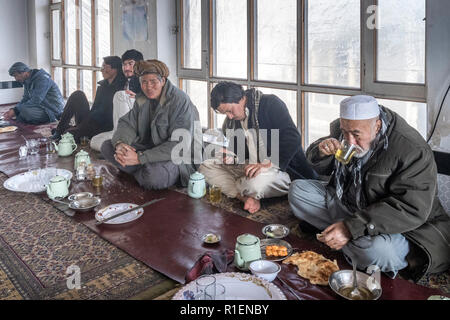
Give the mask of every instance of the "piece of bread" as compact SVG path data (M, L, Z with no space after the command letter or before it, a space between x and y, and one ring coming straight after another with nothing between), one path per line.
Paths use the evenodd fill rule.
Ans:
M332 261L326 258L322 255L316 253L312 251L306 251L301 253L296 253L283 261L283 264L292 264L298 266L298 275L304 278L309 279L312 284L324 285L328 285L328 280L332 273L339 270L336 260Z
M0 133L3 133L12 132L18 129L18 127L14 126L10 126L6 127L0 128Z

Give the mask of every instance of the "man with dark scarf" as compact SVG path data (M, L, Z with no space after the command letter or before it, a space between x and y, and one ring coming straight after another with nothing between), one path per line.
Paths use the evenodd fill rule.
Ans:
M313 179L318 177L307 162L301 144L301 136L292 119L285 104L276 95L266 95L255 89L244 91L241 85L230 82L221 82L211 91L211 106L216 112L227 115L223 128L224 134L234 133L240 130L245 136L245 155L237 158L239 163L233 160L239 148L238 140L235 136L229 150L223 150L225 164L221 157L207 160L202 164L199 170L205 177L208 184L218 186L227 197L240 199L244 204L244 209L252 213L259 211L261 198L268 198L286 196L292 179ZM269 159L276 159L280 160L275 163ZM270 154L270 158L261 158ZM262 130L266 130L266 134L262 134Z
M404 277L418 280L427 273L434 273L447 270L450 265L450 220L444 211L437 197L437 170L432 151L421 135L396 113L378 104L375 98L368 96L354 96L341 102L340 119L333 122L330 127L330 135L313 143L307 150L307 157L319 174L330 177L329 182L300 180L292 182L289 194L289 201L294 215L323 232L316 236L322 242L333 249L342 251L347 259L356 261L358 268L363 269L375 265L394 278L400 270ZM335 159L335 155L341 145L342 139L356 146L358 151L346 166Z

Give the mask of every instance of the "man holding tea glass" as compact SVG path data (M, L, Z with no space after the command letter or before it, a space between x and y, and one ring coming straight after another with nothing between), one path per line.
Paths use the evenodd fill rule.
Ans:
M297 180L292 183L289 192L289 201L294 214L300 219L321 230L321 234L317 235L318 240L335 250L342 250L345 256L355 258L359 269L364 269L372 265L377 265L393 279L401 269L403 276L417 281L425 274L446 271L450 265L450 251L448 247L450 236L450 220L437 198L437 170L432 151L421 135L396 113L378 104L375 98L368 96L356 96L341 101L340 112L340 119L333 122L330 127L330 135L315 142L307 149L307 157L320 175L331 177L328 182L309 180Z

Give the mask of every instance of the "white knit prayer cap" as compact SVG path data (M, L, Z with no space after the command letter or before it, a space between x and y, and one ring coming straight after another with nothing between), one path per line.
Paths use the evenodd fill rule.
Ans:
M379 106L377 101L374 97L370 96L361 95L357 95L346 99L341 102L340 107L340 118L350 120L366 120L375 118L379 116L380 112Z

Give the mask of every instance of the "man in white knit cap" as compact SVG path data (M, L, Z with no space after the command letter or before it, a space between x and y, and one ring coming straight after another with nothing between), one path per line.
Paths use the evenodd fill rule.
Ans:
M378 104L375 98L368 96L355 96L342 101L340 108L340 118L330 125L330 135L315 142L307 150L307 157L319 175L329 178L328 182L309 180L297 180L292 182L289 193L289 201L294 214L302 221L320 230L317 239L336 251L341 249L348 260L356 260L359 269L365 269L372 265L376 265L393 278L402 269L402 276L418 281L425 274L446 271L450 266L450 252L448 248L450 236L450 219L443 209L437 197L437 170L432 151L421 135L396 113ZM342 139L356 146L356 153L348 163L344 164L335 159L336 152L340 147Z

